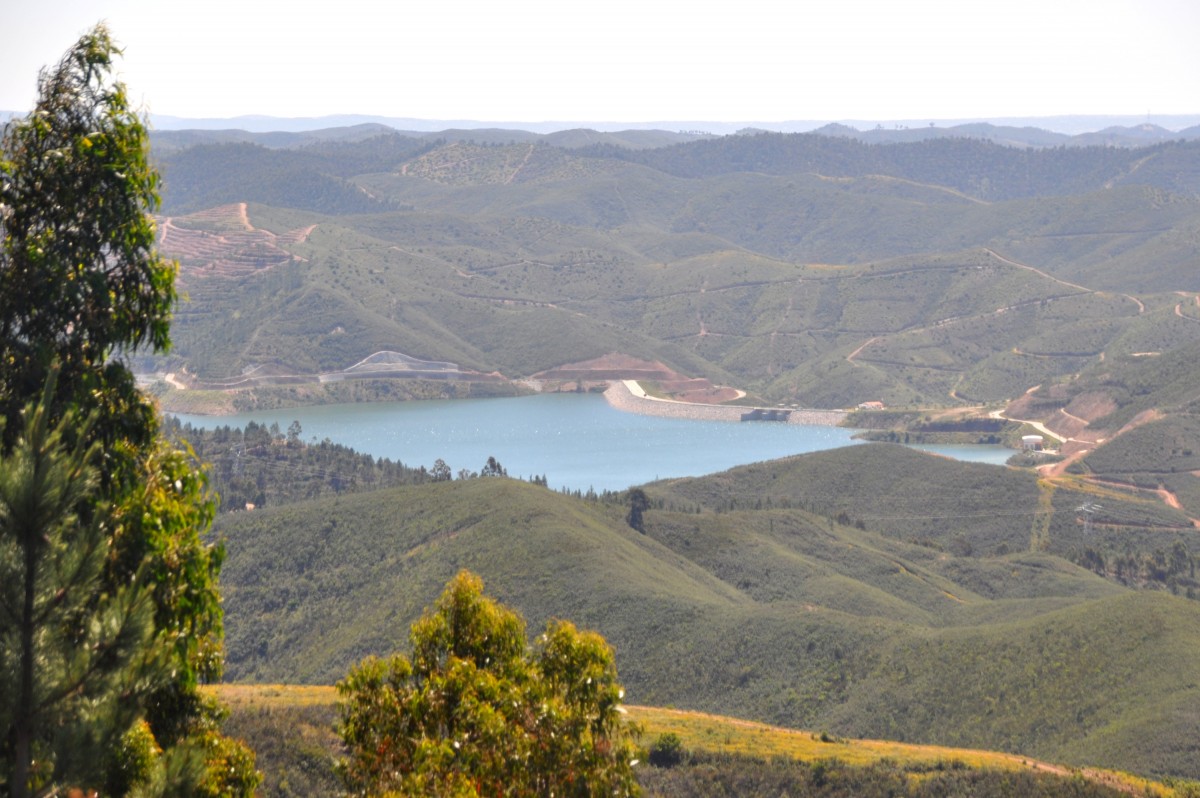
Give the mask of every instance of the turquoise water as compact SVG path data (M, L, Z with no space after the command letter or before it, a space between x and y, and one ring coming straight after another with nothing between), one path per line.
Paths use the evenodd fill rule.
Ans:
M910 448L931 453L938 454L959 460L997 465L1004 465L1011 456L1016 453L1013 449L997 445L960 445L938 444L911 444Z
M707 422L642 416L614 410L599 395L547 394L520 398L356 404L298 408L230 416L177 415L180 420L198 427L243 426L251 420L285 430L294 419L301 423L303 441L327 439L377 457L386 457L413 466L429 466L442 458L455 473L464 468L478 472L492 455L515 477L546 476L551 488L617 490L662 478L709 474L743 464L854 444L852 429L768 423ZM938 447L941 452L962 459L982 460L1000 450L1005 458L1012 452L994 447Z

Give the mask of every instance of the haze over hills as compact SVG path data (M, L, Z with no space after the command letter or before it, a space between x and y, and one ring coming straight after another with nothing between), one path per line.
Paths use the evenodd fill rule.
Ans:
M346 115L308 119L286 119L250 117L210 120L156 119L152 136L156 150L164 152L200 143L247 141L270 147L296 147L327 140L352 140L393 132L409 138L505 143L539 140L559 146L572 147L609 143L634 149L662 146L703 138L756 132L807 133L854 138L869 143L903 143L939 138L975 138L1015 147L1082 146L1137 147L1174 140L1189 140L1200 137L1200 116L1151 118L1115 117L1078 117L950 121L852 122L723 123L701 122L673 122L630 124L580 122L527 124L510 122L438 121Z
M832 124L848 126L863 131L890 129L944 128L982 124L1016 128L1033 128L1069 136L1091 133L1114 127L1134 128L1149 124L1173 132L1200 125L1200 115L1071 115L1040 117L1001 117L986 119L863 119L763 121L664 120L637 122L609 122L593 120L527 121L424 119L355 114L343 114L304 118L289 118L266 116L245 116L225 118L190 118L152 114L150 120L155 130L240 130L258 133L275 132L299 132L371 124L386 126L393 129L429 133L458 128L495 128L520 130L543 134L583 128L604 132L628 130L702 131L717 135L733 133L749 128L789 133L807 132Z

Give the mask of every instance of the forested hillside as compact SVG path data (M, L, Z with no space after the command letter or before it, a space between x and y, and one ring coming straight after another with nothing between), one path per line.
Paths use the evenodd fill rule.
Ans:
M1191 741L1200 708L1195 518L1200 517L1193 355L1200 344L1200 145L1168 141L1144 147L1010 147L980 139L936 137L885 145L846 136L751 134L630 148L599 144L447 131L442 137L340 135L269 150L260 143L215 141L162 153L168 188L160 245L182 261L174 353L142 364L202 397L235 390L250 402L342 395L445 396L509 386L615 352L748 392L747 401L844 408L874 399L898 409L903 430L956 423L946 410L994 423L1012 437L1041 425L1055 454L1023 460L1041 471L965 465L889 446L865 446L642 487L647 507L632 528L630 494L580 499L504 478L429 482L428 475L261 429L205 440L233 506L266 505L221 516L230 677L241 680L330 683L364 655L402 648L407 627L457 569L470 568L535 625L559 616L599 629L614 645L632 700L721 712L833 732L1009 750L1074 763L1199 778ZM349 369L381 351L403 372L363 382Z
M519 609L535 628L551 617L567 617L598 630L616 646L621 674L632 701L714 711L836 733L1017 751L1050 759L1196 777L1187 728L1200 705L1192 663L1200 613L1193 564L1199 551L1186 518L1154 502L1106 494L1104 523L1086 527L1077 506L1098 495L1089 488L1048 490L1032 476L990 466L971 467L897 447L873 444L648 486L642 533L628 526L629 499L582 500L509 479L477 479L420 485L223 516L219 526L230 553L224 574L229 675L237 680L328 683L364 654L403 648L408 625L459 567L478 571L501 600ZM1085 554L1112 549L1137 562L1138 570L1104 571ZM1160 554L1173 579L1155 582L1151 571ZM1146 660L1172 666L1145 672Z
M448 478L449 474L432 473L423 467L411 467L383 458L374 458L328 440L304 442L300 422L293 422L286 431L252 422L240 429L225 426L210 430L196 429L168 416L163 425L165 435L191 448L197 458L206 465L210 486L219 498L219 510L226 512L267 507L330 495L343 495Z
M215 213L169 217L163 247L181 257L190 300L179 313L177 354L200 379L223 379L256 368L308 375L343 369L377 351L391 350L514 379L616 351L669 364L679 372L741 387L766 399L815 406L845 406L871 399L902 405L971 403L1015 398L1031 387L1071 376L1099 358L1163 349L1200 338L1200 327L1178 311L1175 291L1200 292L1194 267L1200 223L1195 144L1170 144L1136 150L1095 148L1025 151L972 140L938 140L909 145L869 145L835 138L762 135L708 139L651 150L569 151L538 143L489 146L459 142L424 144L397 136L275 152L248 144L222 145L230 159L199 146L167 158L168 209L256 199L297 210L233 205L226 215L248 233L271 237L284 259L263 259ZM251 267L231 274L224 262L250 263ZM991 188L971 187L969 173Z
M867 144L851 138L804 134L757 133L753 135L731 136L635 153L623 149L584 150L585 154L596 154L638 162L674 175L695 178L735 172L758 172L780 175L813 173L834 177L858 177L884 175L956 189L986 201L1084 193L1116 183L1142 184L1189 194L1196 193L1194 161L1200 148L1196 142L1169 142L1145 148L1083 147L1017 148L973 138L943 138L884 146ZM1149 165L1147 174L1137 173Z

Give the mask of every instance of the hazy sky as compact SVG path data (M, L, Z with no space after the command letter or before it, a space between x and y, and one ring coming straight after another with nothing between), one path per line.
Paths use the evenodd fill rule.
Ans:
M1184 0L750 0L719 3L696 0L556 0L339 0L316 3L233 0L169 2L142 0L0 0L0 109L26 111L34 101L37 69L58 59L82 32L103 18L127 52L120 68L132 94L150 113L192 117L226 117L239 115L312 116L347 113L442 119L621 121L692 120L732 121L940 119L1087 114L1200 114L1200 1Z

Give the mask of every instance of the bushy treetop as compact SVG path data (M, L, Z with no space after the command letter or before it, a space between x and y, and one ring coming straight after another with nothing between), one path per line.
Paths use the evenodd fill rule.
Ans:
M366 658L339 685L339 730L351 754L340 763L340 773L351 794L566 796L635 795L638 790L632 771L635 756L631 730L619 707L624 692L618 683L612 650L599 634L578 631L570 622L552 621L531 649L526 642L524 622L518 614L483 596L483 581L464 570L449 583L436 605L411 627L412 657Z

